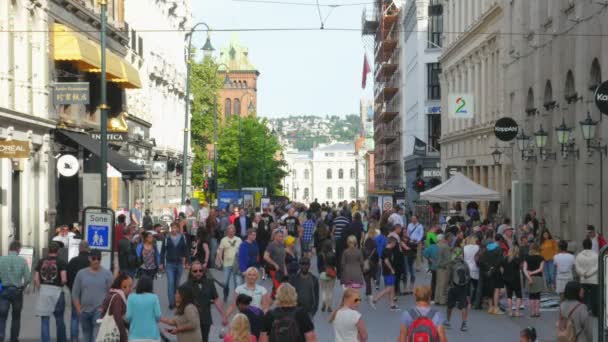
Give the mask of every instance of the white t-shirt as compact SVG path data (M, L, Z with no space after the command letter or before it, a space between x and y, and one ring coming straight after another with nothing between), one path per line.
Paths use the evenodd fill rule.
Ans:
M235 236L231 239L226 235L220 242L219 246L219 250L223 250L223 267L229 267L233 266L234 262L235 256L239 248L242 241L239 237Z
M356 325L362 315L358 311L348 308L342 308L337 312L336 317L333 323L335 338L335 342L359 342L358 334L358 330Z
M402 216L397 213L394 213L389 216L388 221L394 225L396 225L398 224L402 226L404 225L403 218Z
M572 276L572 272L574 263L575 262L575 258L572 254L568 253L559 253L554 256L553 260L557 270L556 276L562 275L563 276L569 275Z
M468 267L470 271L470 275L472 279L479 279L479 269L475 261L475 256L479 250L479 245L465 245L463 249L464 260Z
M261 309L262 307L262 300L263 296L267 294L267 289L262 286L256 284L254 289L250 289L247 284L243 284L238 286L235 290L236 294L244 294L250 296L252 299L251 305Z

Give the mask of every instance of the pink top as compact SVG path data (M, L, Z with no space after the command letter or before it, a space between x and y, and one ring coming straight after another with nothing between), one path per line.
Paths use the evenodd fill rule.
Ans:
M224 342L234 342L234 340L230 334L226 334L224 338ZM251 342L257 342L257 338L253 335L251 335Z

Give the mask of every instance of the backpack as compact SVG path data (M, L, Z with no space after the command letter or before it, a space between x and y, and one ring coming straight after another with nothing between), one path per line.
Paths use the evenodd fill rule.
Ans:
M560 315L557 324L556 328L557 342L576 342L579 336L582 331L577 334L573 320L571 318L572 315L581 304L579 302L570 312L567 316L563 316L561 312L561 307L560 310Z
M436 313L436 311L432 309L425 315L423 315L415 308L408 310L408 311L413 321L408 330L407 342L439 342L440 340L439 333L432 320Z
M290 342L299 341L301 338L300 330L296 320L296 310L295 308L288 312L277 315L276 315L271 327L270 334L269 342Z
M464 286L468 284L470 280L470 274L469 269L466 263L461 260L456 260L453 266L452 275L452 281L454 285L460 286Z

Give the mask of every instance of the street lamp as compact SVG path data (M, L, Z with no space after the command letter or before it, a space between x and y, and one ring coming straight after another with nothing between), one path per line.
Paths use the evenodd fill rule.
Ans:
M544 160L552 159L555 160L556 158L556 153L549 153L545 148L547 143L548 137L548 133L543 129L542 124L539 129L539 130L534 133L536 145L539 149L541 159Z
M585 120L579 122L582 130L583 138L586 140L588 153L591 155L594 151L599 151L601 156L601 154L608 155L608 145L601 145L600 141L596 139L596 126L598 125L598 121L594 121L591 117L590 112L587 112L587 116Z
M567 159L569 153L574 153L578 159L579 157L579 150L574 148L575 144L573 141L571 141L572 128L566 126L564 117L562 120L562 124L555 129L558 141L561 146L561 152L563 159Z
M198 26L205 26L207 33L207 38L205 44L202 49L206 58L210 57L214 50L214 49L210 41L210 28L206 23L200 22L191 28L189 32L186 35L186 39L188 39L188 43L185 55L186 67L187 65L186 74L186 85L185 108L184 137L182 161L182 178L181 199L181 203L185 205L186 198L187 176L187 161L188 149L189 117L190 91L190 79L192 59L192 37Z
M502 152L496 148L491 154L492 157L494 161L494 165L499 165L501 164L500 161L502 154Z
M523 129L522 129L521 133L516 137L518 149L521 151L521 159L525 161L532 160L536 160L536 156L534 155L530 149L531 137L526 135Z

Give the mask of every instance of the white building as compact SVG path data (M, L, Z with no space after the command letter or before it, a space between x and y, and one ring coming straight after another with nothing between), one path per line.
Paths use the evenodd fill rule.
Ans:
M134 119L128 124L137 126L141 123L145 136L154 139L150 157L141 161L149 166L148 174L151 178L132 191L130 203L135 199L145 199L145 208L151 208L154 214L158 214L181 202L181 169L183 145L186 73L184 29L191 27L191 0L168 1L159 1L143 6L136 1L125 1L125 20L129 23L131 44L128 55L129 60L139 67L142 84L141 89L127 90L127 100L130 117ZM165 162L167 166L166 171L157 166ZM191 177L187 176L187 190L191 185ZM150 23L154 23L155 31L149 31ZM188 156L188 170L193 156Z
M491 188L501 193L502 197L501 201L503 213L509 213L511 204L511 159L503 158L503 164L495 165L491 153L491 146L498 144L493 131L495 120L505 115L504 104L504 84L505 70L502 66L505 61L505 54L508 36L500 33L505 32L522 32L516 27L504 31L505 13L501 5L507 1L485 0L445 0L443 4L445 34L443 52L439 59L442 68L441 83L442 99L441 142L441 167L443 178L447 178L451 170L458 170L481 185ZM473 119L453 118L453 113L449 112L451 105L448 101L453 95L472 94L475 107ZM482 213L496 213L497 207L495 203Z
M366 191L365 186L365 159L356 155L354 143L335 143L314 148L311 152L288 151L284 153L287 166L288 176L283 179L284 193L293 200L305 203L310 203L317 199L319 203L330 202L338 203L345 200L352 201L365 198Z
M403 89L400 93L402 97L402 109L403 117L401 129L401 137L405 179L405 186L407 190L406 201L413 208L412 202L418 199L418 194L413 188L413 184L418 177L417 170L422 166L424 179L429 181L433 174L439 173L439 140L441 132L441 90L439 82L439 76L441 69L438 59L441 52L443 29L443 6L441 0L408 0L402 10L404 41L403 50L401 54L402 61ZM418 138L419 144L414 144Z

